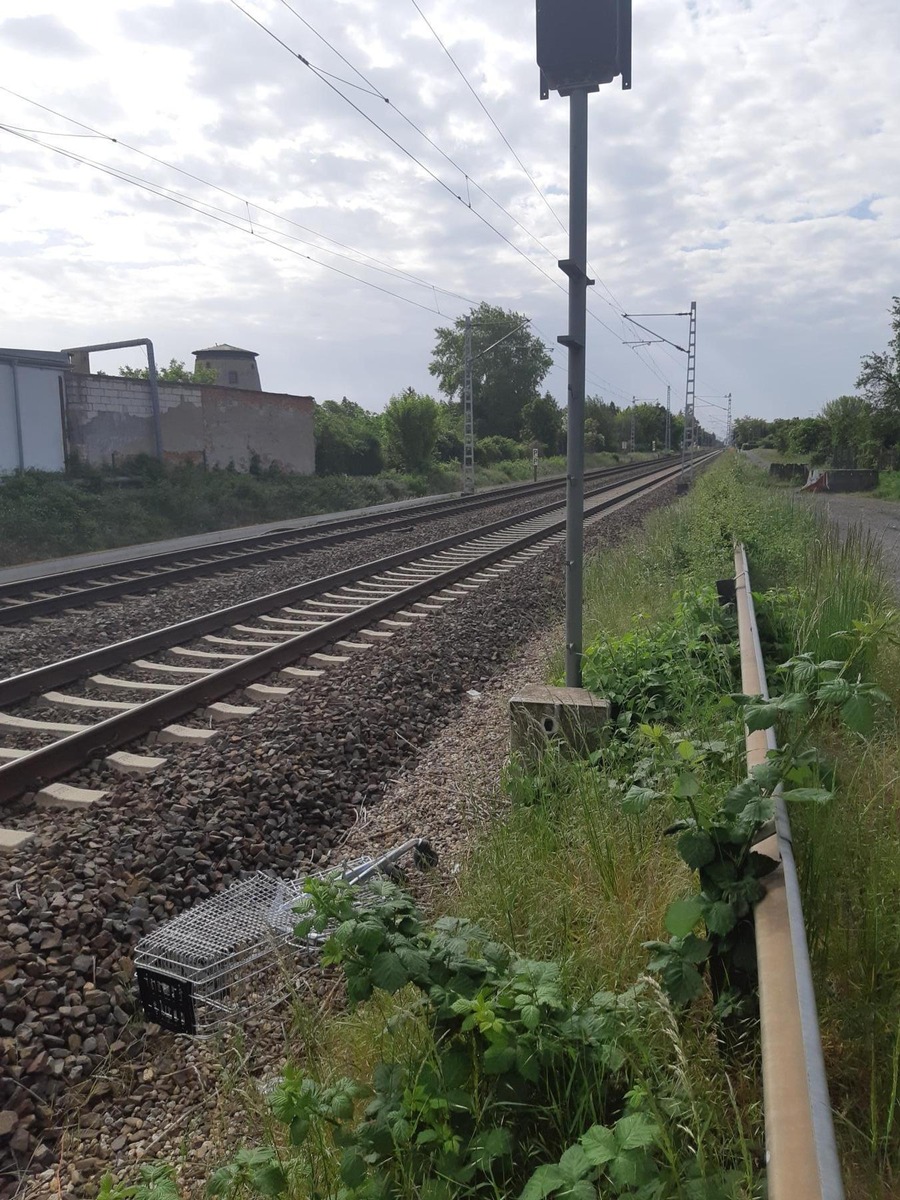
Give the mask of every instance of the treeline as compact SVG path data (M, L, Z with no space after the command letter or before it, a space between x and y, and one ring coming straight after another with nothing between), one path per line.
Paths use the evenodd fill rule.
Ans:
M326 401L316 406L316 473L370 476L387 469L422 475L435 465L460 462L463 448L463 392L465 318L459 318L452 326L437 329L435 347L429 369L437 381L440 399L409 389L391 398L383 412L371 412L345 397L340 401ZM483 303L470 314L472 326L473 386L477 465L485 466L530 456L535 447L543 457L566 452L566 415L542 384L553 362L543 341L528 331L525 316ZM645 402L622 408L598 395L586 399L585 448L588 453L631 449L633 424L635 450L643 451L664 449L667 412L662 404ZM681 445L682 417L672 414L672 446L677 449Z
M840 396L826 404L815 417L779 419L769 422L757 418L743 417L734 422L734 443L739 446L770 448L818 466L826 465L838 468L867 468L896 469L900 455L900 297L894 297L891 310L892 335L887 351L867 354L861 360L860 372L856 382L857 394Z

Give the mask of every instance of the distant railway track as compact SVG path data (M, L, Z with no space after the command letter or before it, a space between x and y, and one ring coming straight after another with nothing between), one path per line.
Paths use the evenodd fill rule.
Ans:
M253 715L257 702L287 694L306 676L364 650L447 605L462 600L468 592L544 550L564 536L564 506L556 502L487 525L206 614L0 681L0 803L34 792L40 805L78 807L92 803L96 795L52 783L89 761L159 731L159 741L201 741L215 735L210 723ZM652 463L630 473L626 479L597 481L586 493L587 518L622 507L679 477L680 465ZM157 769L162 760L145 754L110 757L107 762L118 769L143 773ZM223 698L244 689L243 705L221 704ZM204 722L192 727L172 724L184 716Z
M408 511L340 517L319 522L307 528L282 530L230 539L191 549L172 550L126 557L101 566L80 567L0 584L0 626L19 624L38 616L49 616L95 603L147 592L202 576L218 574L262 562L309 552L375 534L402 530L432 520L498 505L515 498L548 493L565 485L562 476L537 482L491 489L470 497L460 497L411 506ZM586 481L625 478L646 468L644 463L587 471Z

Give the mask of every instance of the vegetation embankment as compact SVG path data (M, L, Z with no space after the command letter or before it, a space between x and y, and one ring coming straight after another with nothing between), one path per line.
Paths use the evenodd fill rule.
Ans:
M190 466L161 467L152 459L140 458L114 471L82 469L74 479L41 472L26 472L0 480L0 566L278 520L339 511L460 490L459 466L437 466L422 476L389 471L377 476L299 476L264 470L248 474ZM532 462L521 459L475 469L478 488L532 479ZM588 457L588 466L607 466L630 460L628 455L596 454ZM564 474L565 460L558 456L540 462L540 475Z
M872 494L876 497L880 499L900 501L900 471L880 472L879 484Z
M711 470L681 504L652 518L639 539L593 563L587 575L589 635L584 681L612 700L612 726L606 746L583 762L548 753L536 767L513 759L505 772L502 816L475 845L445 912L423 916L405 896L388 888L379 907L353 912L339 886L314 894L319 923L338 922L324 958L344 972L351 1009L322 1015L298 1010L306 1045L276 1091L257 1146L242 1150L211 1179L212 1194L357 1197L616 1196L721 1200L762 1196L764 1175L752 910L768 865L751 845L772 812L772 791L782 783L791 806L832 1096L851 1197L891 1195L900 1156L896 1109L900 1051L900 856L897 711L885 702L898 696L894 616L877 556L862 536L841 543L804 508L793 507L754 470L731 459ZM771 705L738 696L734 619L717 604L712 582L731 573L733 537L747 544L770 660ZM782 754L748 777L744 766L743 723L760 726L777 721Z

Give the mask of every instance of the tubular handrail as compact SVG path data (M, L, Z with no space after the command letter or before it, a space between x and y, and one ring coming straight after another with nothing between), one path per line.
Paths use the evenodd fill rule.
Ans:
M755 934L759 975L761 1034L768 1195L771 1200L845 1200L821 1043L801 899L787 808L778 790L775 801L775 831L754 847L780 865L762 880L766 893L755 909ZM745 550L740 544L735 548L735 576L743 693L769 697ZM765 761L767 753L777 745L773 728L746 733L747 769Z

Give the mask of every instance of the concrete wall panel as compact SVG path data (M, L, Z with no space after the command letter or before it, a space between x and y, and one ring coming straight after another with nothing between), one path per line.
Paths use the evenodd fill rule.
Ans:
M207 385L159 384L160 418L164 456L167 460L205 462L209 466L227 467L231 462L239 470L247 471L254 455L258 455L261 466L276 464L288 472L313 473L315 464L313 420L315 405L311 398ZM86 461L99 464L141 453L154 454L153 423L149 384L141 380L72 374L68 395L68 422L71 445Z

